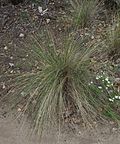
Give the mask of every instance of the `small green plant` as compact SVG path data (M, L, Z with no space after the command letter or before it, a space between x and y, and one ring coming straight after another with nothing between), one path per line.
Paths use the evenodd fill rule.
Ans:
M80 0L82 1L74 0L70 0L70 2L73 8L73 16L72 14L73 19L73 23L77 26L83 28L81 27L85 27L91 25L91 23L95 15L97 8L97 0Z
M120 54L120 19L119 12L115 17L115 19L112 25L112 27L111 25L108 31L107 37L107 41L108 45L107 50L111 57L115 57L116 54L119 58Z

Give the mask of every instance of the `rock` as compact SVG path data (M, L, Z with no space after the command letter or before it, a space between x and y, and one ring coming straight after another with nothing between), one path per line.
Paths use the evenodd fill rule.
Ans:
M20 33L19 37L23 38L24 36L24 34L22 33Z
M50 21L50 19L46 19L46 22L49 23Z
M5 45L4 50L7 50L9 48L6 46Z
M13 63L9 63L10 67L13 67L15 65Z
M42 7L40 6L38 6L38 9L39 13L42 13L43 11Z

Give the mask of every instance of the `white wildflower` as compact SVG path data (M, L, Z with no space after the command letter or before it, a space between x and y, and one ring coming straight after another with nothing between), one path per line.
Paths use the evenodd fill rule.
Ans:
M115 99L119 99L119 96L115 96Z
M108 87L106 87L106 90L108 90Z
M98 75L97 77L96 75L96 78L97 80L101 78L102 77Z
M111 83L108 79L107 83L110 84Z
M105 86L110 87L111 85L106 84L108 85Z
M109 97L109 101L114 102L114 100L110 98Z
M105 79L108 83L109 79L107 76Z
M114 96L112 99L115 100Z
M120 99L120 96L117 96L116 94L115 99Z
M100 89L102 89L102 87L100 86L97 87Z

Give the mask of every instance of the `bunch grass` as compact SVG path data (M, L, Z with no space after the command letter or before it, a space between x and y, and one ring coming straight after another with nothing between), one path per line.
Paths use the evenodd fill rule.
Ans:
M81 28L87 27L91 26L91 22L92 24L94 17L95 19L95 15L97 11L98 5L98 1L96 0L80 0L82 1L76 0L70 0L71 5L73 9L72 20L73 18L72 22L73 20L73 25L74 25Z
M107 48L108 54L109 52L112 56L112 53L114 58L115 53L118 55L120 55L120 13L117 13L117 15L116 13L112 24L109 28L107 32L107 41L108 45L106 46L108 46Z
M22 106L21 108L22 114L27 112L29 116L32 117L32 124L34 127L34 131L41 135L45 128L49 125L49 126L56 125L56 126L64 123L64 117L66 113L66 109L71 106L72 113L79 115L80 119L87 125L85 126L90 126L99 119L102 119L103 115L102 114L103 110L110 111L109 106L106 106L108 103L109 94L107 90L101 91L95 86L90 85L91 81L95 78L95 73L91 70L93 65L91 58L95 53L98 49L100 45L95 43L94 41L88 43L87 37L77 37L76 33L69 34L59 47L55 40L51 32L48 29L37 34L30 35L21 45L24 49L29 54L30 58L29 62L37 61L38 64L36 69L34 69L30 72L25 72L14 76L11 81L11 88L6 96L9 100L10 108L14 108L20 105Z

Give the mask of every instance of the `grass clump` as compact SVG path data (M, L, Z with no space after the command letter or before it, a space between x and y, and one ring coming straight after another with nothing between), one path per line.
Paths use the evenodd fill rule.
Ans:
M87 38L77 37L76 34L70 34L64 42L62 40L62 44L58 46L50 32L48 30L47 35L41 32L40 34L31 36L23 43L23 45L27 51L31 59L30 60L31 62L36 61L37 63L37 68L32 70L31 72L21 73L14 77L11 82L12 82L11 88L7 94L9 101L11 107L13 108L21 104L22 106L22 113L27 112L31 116L33 120L34 130L41 134L44 129L47 125L57 125L62 123L66 114L66 109L71 108L72 113L79 115L80 119L87 125L85 126L90 126L97 120L102 117L103 110L108 111L109 106L105 106L109 101L109 95L106 89L102 88L102 90L94 84L91 85L91 83L95 77L95 75L92 70L93 63L91 60L92 55L94 55L99 45L94 42L95 41L88 42Z
M110 27L108 31L107 38L108 47L107 50L111 58L112 56L113 58L113 60L116 56L119 57L120 55L120 17L118 13L115 17L115 19L113 23Z
M70 0L70 2L72 6L73 10L73 14L72 16L74 25L78 26L79 27L83 28L87 26L91 25L91 23L93 20L95 16L96 10L97 12L97 7L98 3L97 0L80 0L82 1L74 0Z

